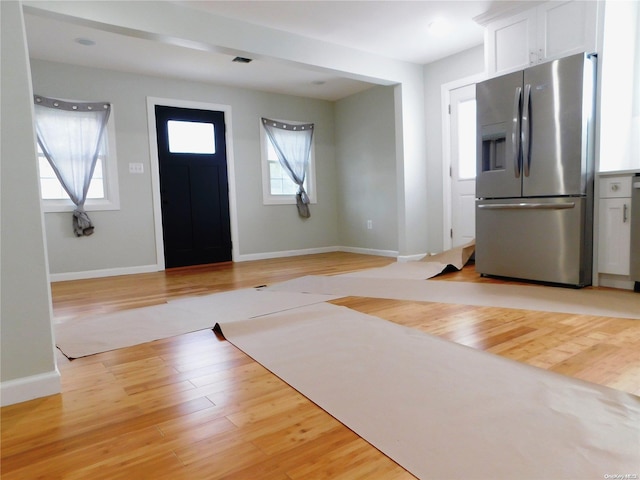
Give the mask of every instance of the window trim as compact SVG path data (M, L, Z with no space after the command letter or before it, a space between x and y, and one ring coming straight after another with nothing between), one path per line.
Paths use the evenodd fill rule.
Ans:
M265 129L262 124L261 118L259 118L260 140L260 148L262 176L262 183L263 205L296 205L296 195L277 195L271 194L270 173L268 154L268 140ZM311 204L317 204L317 196L315 162L315 134L311 144L309 164L309 168L306 174L307 194ZM304 122L276 119L272 119L284 123L294 124L297 123L304 124L313 122Z
M113 104L111 104L111 112L106 126L107 142L107 154L103 166L104 189L105 197L101 199L87 199L84 206L85 211L101 211L120 210L118 174L116 148L114 110ZM43 199L40 191L40 198L44 213L59 212L72 212L76 207L74 203L69 199ZM40 190L40 174L38 169L38 184Z

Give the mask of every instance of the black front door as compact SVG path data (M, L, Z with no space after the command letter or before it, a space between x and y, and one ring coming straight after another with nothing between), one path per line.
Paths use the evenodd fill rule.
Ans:
M155 107L158 148L165 263L166 268L231 261L231 241L227 173L224 112L161 106Z

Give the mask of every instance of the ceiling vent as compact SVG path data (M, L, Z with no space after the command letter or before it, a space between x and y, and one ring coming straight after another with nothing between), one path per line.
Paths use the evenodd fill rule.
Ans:
M249 58L241 57L237 56L231 61L238 63L249 63L253 61L253 60Z

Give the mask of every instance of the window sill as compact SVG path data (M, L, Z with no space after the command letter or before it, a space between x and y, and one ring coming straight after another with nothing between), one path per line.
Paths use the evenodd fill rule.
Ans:
M73 212L76 207L70 200L42 200L43 212L47 213L62 212ZM102 200L88 200L85 204L84 208L86 212L97 211L107 211L120 210L120 206L118 201Z
M296 205L296 195L282 195L280 196L263 196L263 205ZM310 204L317 204L317 199L313 196L309 194L310 200Z

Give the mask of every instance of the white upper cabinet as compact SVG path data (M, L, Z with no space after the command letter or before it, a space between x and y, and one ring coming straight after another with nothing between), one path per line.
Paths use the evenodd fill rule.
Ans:
M525 68L535 64L582 52L597 52L597 27L598 9L601 2L593 1L573 0L545 2L517 14L494 16L485 23L485 59L488 76L494 76ZM478 17L477 22L483 23Z
M524 68L536 62L537 42L536 17L530 10L517 15L499 20L487 25L485 32L485 59L487 71L490 76L497 75Z
M538 7L538 57L538 61L550 60L582 52L592 53L597 51L596 39L598 1L566 1L564 2L549 2Z

